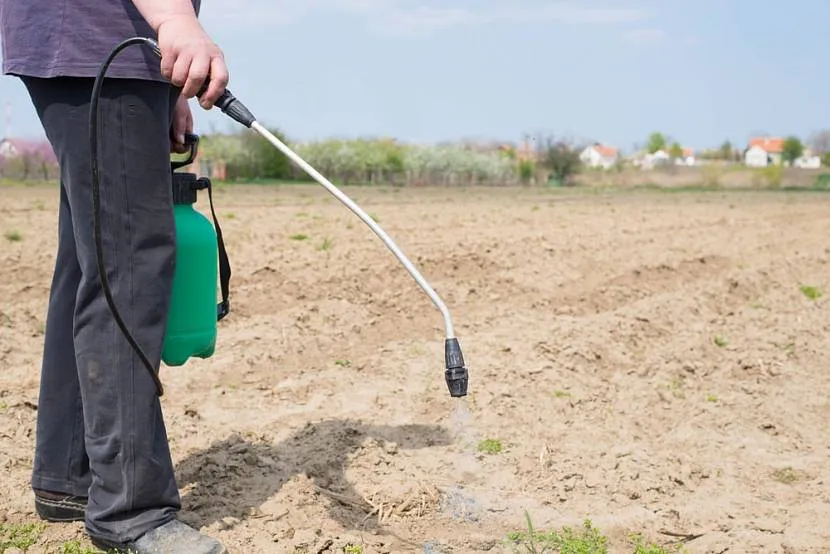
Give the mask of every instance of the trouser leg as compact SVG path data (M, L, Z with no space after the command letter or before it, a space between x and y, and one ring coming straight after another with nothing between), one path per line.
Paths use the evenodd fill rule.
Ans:
M90 471L86 524L89 534L114 542L126 542L173 518L181 506L159 400L151 377L119 329L111 313L99 281L94 231L89 142L89 103L92 79L25 79L47 135L58 157L69 204L80 274L73 316L74 346L83 415L85 445ZM100 101L99 160L102 239L108 280L119 314L156 370L159 366L175 263L175 239L169 159L169 130L174 92L164 83L112 79L104 85ZM44 421L43 429L51 425L65 429L66 421Z
M44 351L42 363L36 433L36 446L33 467L32 484L34 488L86 497L90 483L89 464L84 444L83 410L75 358L73 326L76 294L81 280L81 273L76 251L71 211L66 189L61 179L58 224L58 246L50 292L45 329Z

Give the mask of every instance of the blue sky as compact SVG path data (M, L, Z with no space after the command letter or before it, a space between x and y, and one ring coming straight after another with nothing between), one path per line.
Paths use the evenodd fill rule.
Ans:
M787 4L770 0L582 0L552 2L541 0L254 0L225 1L203 0L202 22L224 50L231 74L230 88L265 124L278 127L294 139L391 135L407 141L432 141L468 138L520 141L525 133L543 132L602 142L630 150L655 130L663 131L686 146L697 148L716 147L726 139L743 146L751 134L796 135L806 139L814 131L830 126L830 72L826 68L830 1L798 0ZM39 124L21 85L9 76L0 81L0 98L12 101L14 135L41 136ZM198 133L235 128L236 124L219 113L206 113L194 103Z

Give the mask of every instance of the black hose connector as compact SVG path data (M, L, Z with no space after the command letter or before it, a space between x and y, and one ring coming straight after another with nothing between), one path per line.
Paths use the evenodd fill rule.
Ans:
M459 342L456 338L445 340L445 357L446 365L445 378L451 397L456 398L466 396L468 387L468 376Z
M226 88L221 96L213 105L217 107L225 114L234 120L250 129L256 119L252 112ZM209 82L206 80L203 87L197 95L199 98L207 88Z

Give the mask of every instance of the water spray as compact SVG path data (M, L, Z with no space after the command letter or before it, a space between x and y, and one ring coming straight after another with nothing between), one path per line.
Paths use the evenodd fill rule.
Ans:
M428 296L442 314L445 328L445 379L451 398L467 396L468 376L459 341L455 335L451 315L445 303L414 265L389 236L362 208L258 122L253 113L226 88L214 105L232 119L259 134L301 168L364 222L384 243ZM106 70L120 52L131 45L147 45L161 59L161 50L156 42L147 37L133 37L123 41L115 47L101 67L94 86L91 106L90 123L96 250L100 280L110 309L120 329L155 381L160 396L162 392L161 384L151 364L124 324L112 299L104 267L100 225L99 190L97 160L97 103ZM208 85L207 79L196 96L201 97Z

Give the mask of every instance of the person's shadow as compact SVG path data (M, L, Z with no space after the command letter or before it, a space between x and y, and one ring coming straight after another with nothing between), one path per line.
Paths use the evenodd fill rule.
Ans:
M345 476L348 460L372 438L376 452L394 455L398 449L405 450L447 445L452 442L450 435L443 427L427 425L379 426L344 420L327 420L316 423L310 423L287 439L276 445L260 442L252 442L235 435L188 456L177 464L176 473L179 486L182 491L182 510L187 513L188 523L205 526L229 517L241 520L252 515L289 480L296 475L304 475L311 479L319 492L335 502L328 503L331 517L347 528L355 529L366 524L372 509Z

